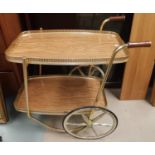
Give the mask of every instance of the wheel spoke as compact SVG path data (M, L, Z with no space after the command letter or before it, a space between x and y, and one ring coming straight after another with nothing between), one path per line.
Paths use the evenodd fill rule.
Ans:
M89 119L85 114L81 114L82 117L86 124L87 123L88 124L89 123Z
M87 124L85 123L68 123L70 122L66 123L66 125L71 126L79 126L77 127L87 126Z
M93 123L93 126L103 126L112 127L113 125L112 124L104 123Z
M94 111L93 108L89 113L89 119L90 121L92 114L93 116Z
M88 126L86 126L75 133L77 133L77 134L82 131L86 131L84 130L88 129Z
M106 112L103 113L94 118L92 121L95 122L100 119L100 118L106 114Z
M79 73L83 76L85 76L85 75L81 69L79 67L78 69Z
M95 74L96 68L93 68L93 71L92 69L90 75L93 76L94 72Z
M89 67L88 72L88 76L91 76L92 68L95 66L92 65L90 66Z
M93 126L91 128L93 132L95 135L96 136L98 136L98 134Z
M77 134L82 131L86 130L88 127L89 126L81 126L83 127L76 128L71 130L71 132L73 132Z
M72 132L77 133L79 132L88 126L80 126L82 127L73 128L75 129L70 129L71 132L74 133Z

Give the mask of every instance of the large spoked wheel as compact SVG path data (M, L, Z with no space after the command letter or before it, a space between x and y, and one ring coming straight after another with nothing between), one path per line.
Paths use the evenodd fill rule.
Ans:
M71 135L77 138L84 139L98 139L106 136L112 133L116 128L118 124L118 120L114 113L104 108L92 106L88 107L84 107L76 109L72 111L66 115L63 122L63 126L66 132Z

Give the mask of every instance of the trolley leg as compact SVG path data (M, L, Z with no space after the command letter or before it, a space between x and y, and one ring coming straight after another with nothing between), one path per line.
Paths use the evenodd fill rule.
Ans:
M97 102L101 92L105 86L105 84L106 82L112 67L113 62L117 53L123 49L128 47L128 44L124 44L118 47L114 50L110 60L106 71L103 79L102 80L101 84L96 97L95 102Z
M29 103L28 88L28 74L27 70L28 64L28 59L24 58L23 61L23 69L24 81L25 95L25 101L27 109L27 114L28 118L34 121L47 128L53 131L64 132L66 132L62 129L52 127L37 119L32 116L30 110Z
M90 65L89 68L88 75L90 78L92 70L93 66L94 65Z
M94 106L98 101L99 97L105 86L105 84L106 82L112 67L113 62L117 53L123 49L128 47L128 44L124 44L118 47L114 50L108 65L106 71L102 80L98 91L95 99ZM92 114L94 113L93 109L91 112L90 110L89 119L90 119Z
M23 68L24 82L24 86L25 90L24 88L25 94L25 100L27 108L27 115L30 119L31 117L29 105L28 92L28 75L27 71L28 63L28 59L24 58L23 61Z

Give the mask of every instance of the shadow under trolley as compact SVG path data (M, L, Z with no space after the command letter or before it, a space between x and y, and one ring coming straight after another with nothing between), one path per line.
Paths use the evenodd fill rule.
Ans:
M42 30L44 29L23 32L15 39L6 51L6 57L8 61L16 63L22 63L24 79L24 86L19 91L14 104L16 110L27 113L28 118L52 130L63 132L65 131L72 136L83 139L95 139L104 137L110 134L116 129L118 122L116 115L111 111L106 109L107 102L104 90L105 84L113 64L126 62L128 59L128 53L127 48L136 47L147 47L152 46L150 42L123 43L123 41L117 33L109 31L103 31L103 28L106 23L110 21L125 20L124 16L120 16L118 17L111 17L103 21L99 30ZM42 65L62 65L75 66L68 75L42 75ZM33 116L33 114L48 115L64 115L64 119L62 123L63 129L50 126L42 121ZM35 64L39 65L39 75L30 77L27 69L29 64ZM102 65L107 66L105 72L101 66ZM96 76L96 71L101 75L100 77ZM84 73L83 68L88 68ZM80 74L74 74L78 72Z

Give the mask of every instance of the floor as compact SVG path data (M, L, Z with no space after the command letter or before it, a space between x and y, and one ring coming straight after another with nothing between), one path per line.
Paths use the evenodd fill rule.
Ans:
M108 90L110 89L106 90L107 100L108 98L108 104L107 108L114 112L118 118L119 122L117 129L110 135L104 138L95 141L107 142L124 141L124 142L129 141L155 141L155 108L150 105L147 100L142 100L122 101L118 100L119 89L114 89ZM16 112L17 111L11 110L10 113L11 118L8 124L0 125L0 136L2 136L3 141L9 142L22 141L26 142L28 141L30 142L39 141L85 141L83 140L77 139L65 133L61 133L49 131L49 130L44 128L28 119L25 114ZM53 121L57 121L57 117L54 117L50 119L52 120L53 118Z

